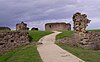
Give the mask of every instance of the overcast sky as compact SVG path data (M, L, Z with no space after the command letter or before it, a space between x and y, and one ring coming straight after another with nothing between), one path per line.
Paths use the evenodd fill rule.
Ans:
M66 23L68 22L72 24L73 24L72 17L75 12L79 12L84 13L88 15L88 18L92 20L88 27L88 29L100 29L100 0L0 0L0 26L7 26L13 29L15 29L16 23L21 23L19 22L23 21L28 24L28 25L30 28L35 27L37 27L42 30L44 29L44 24L50 22L66 22Z

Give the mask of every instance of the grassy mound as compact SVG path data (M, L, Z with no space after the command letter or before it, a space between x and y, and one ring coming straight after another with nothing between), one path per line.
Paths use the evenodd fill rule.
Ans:
M40 38L44 36L52 33L53 32L47 31L28 31L29 35L32 39L32 42L37 42Z
M1 56L0 57L0 62L42 62L42 61L39 54L37 50L36 44L34 42L37 42L40 38L44 36L52 33L53 32L41 31L28 31L29 35L32 39L32 41L35 41L33 42L32 42L28 45L16 48L8 52Z
M65 37L71 37L73 33L73 31L63 31L63 32L57 35L56 38L57 39L61 39Z

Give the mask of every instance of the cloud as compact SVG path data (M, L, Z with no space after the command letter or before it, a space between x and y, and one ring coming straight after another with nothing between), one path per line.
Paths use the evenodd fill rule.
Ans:
M92 20L87 29L100 29L100 20L99 22L100 18L92 18Z
M87 17L93 20L93 21L88 28L89 29L100 28L97 26L100 26L99 24L100 22L99 23L100 16L99 12L100 8L99 6L100 2L99 0L19 0L21 1L15 0L0 0L0 26L8 26L12 28L15 28L16 23L18 23L22 21L26 21L24 22L28 23L29 27L31 27L35 26L41 28L39 29L44 29L43 26L45 23L53 21L54 22L62 22L62 20L65 22L69 22L70 20L71 24L73 24L72 19L73 14L78 11L84 13L85 13L90 17ZM96 25L95 27L94 24ZM95 23L93 22L95 21Z

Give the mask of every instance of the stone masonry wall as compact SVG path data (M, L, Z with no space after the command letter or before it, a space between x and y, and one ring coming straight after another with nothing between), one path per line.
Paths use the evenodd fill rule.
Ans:
M82 35L81 38L79 35L79 41L81 42L77 42L79 43L77 44L83 48L88 48L96 50L100 50L100 32L87 32L89 33L85 33L83 37Z
M24 45L29 43L29 37L27 32L0 32L0 55L1 55L7 51L9 51L14 48L20 46Z
M62 31L67 30L71 30L71 24L69 23L59 22L55 22L57 23L49 23L45 24L45 30L48 31Z
M73 15L74 29L74 33L72 37L70 38L65 38L57 40L57 41L65 43L68 43L74 46L78 46L83 48L87 48L96 50L100 50L100 32L90 32L86 31L86 28L91 21L91 20L88 19L86 14L82 14L78 12Z
M58 39L55 41L65 43L69 44L73 46L79 46L79 47L91 49L96 50L100 50L100 32L88 32L90 33L85 33L84 36L81 37L81 36L75 33L74 33L72 37L68 38L70 37L67 37L62 39Z

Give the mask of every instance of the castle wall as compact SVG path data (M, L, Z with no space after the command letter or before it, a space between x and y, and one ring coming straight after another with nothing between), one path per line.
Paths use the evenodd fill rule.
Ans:
M27 30L27 26L23 24L20 24L16 25L16 30Z
M25 45L29 43L29 37L27 32L0 32L0 55L6 52L11 50L12 49L19 46Z
M16 30L28 30L30 29L26 26L28 25L23 22L20 23L16 24Z
M78 46L84 48L92 49L96 50L100 50L100 32L92 32L86 31L86 28L91 21L91 20L88 19L86 14L82 14L78 12L73 15L73 19L74 25L73 23L74 27L74 32L72 36L70 37L68 37L61 39L56 40L59 42L66 43L70 44L74 46Z
M47 23L45 26L45 30L50 31L61 31L64 30L62 31L67 30L71 30L71 25L70 24L62 23Z
M85 35L81 37L81 36L75 33L74 32L73 36L69 37L66 37L62 39L58 39L55 41L60 42L70 44L74 46L78 46L84 48L96 50L100 50L100 32L90 32L85 34L83 34Z

